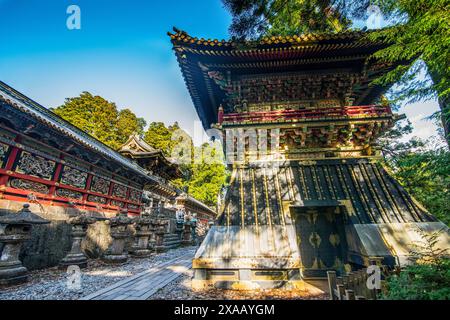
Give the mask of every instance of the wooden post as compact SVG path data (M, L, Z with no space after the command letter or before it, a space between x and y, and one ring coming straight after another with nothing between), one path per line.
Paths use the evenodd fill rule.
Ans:
M345 290L346 301L347 300L355 300L355 295L353 290L350 290L349 289Z
M355 280L354 272L349 272L348 275L348 279L347 288L353 291L355 290L354 280Z
M337 286L338 296L338 300L344 300L345 292L345 286L342 284L338 284Z
M349 276L347 275L343 275L342 278L342 284L346 287L348 286L349 280Z
M336 300L335 289L337 284L336 281L336 271L327 271L328 282L329 290L330 300Z

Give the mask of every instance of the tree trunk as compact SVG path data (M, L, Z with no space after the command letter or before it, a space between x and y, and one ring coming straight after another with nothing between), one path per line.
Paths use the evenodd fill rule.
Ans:
M444 137L447 143L448 148L450 149L450 98L449 96L443 97L441 96L441 92L437 91L438 97L439 95L438 101L441 112L441 119L444 130ZM429 69L429 73L434 84L435 84L439 83L442 78L439 72L434 71Z

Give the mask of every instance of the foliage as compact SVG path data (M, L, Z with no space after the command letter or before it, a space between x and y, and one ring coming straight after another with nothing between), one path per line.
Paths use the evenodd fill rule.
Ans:
M178 130L181 130L177 122L167 128L163 122L151 122L147 130L144 135L144 139L147 143L153 147L162 151L165 156L170 157L172 153L173 148L177 142L172 139L172 134Z
M124 109L119 111L114 103L110 102L99 96L94 96L88 92L83 92L80 96L66 99L64 104L51 110L55 113L87 133L114 149L119 148L128 138L133 132L142 133L146 123L143 118L138 118L130 109Z
M412 128L411 124L408 120L405 124L399 121L393 129L387 132L378 140L384 157L385 164L399 183L432 214L440 220L450 226L450 216L449 212L450 204L450 153L443 143L443 136L436 136L425 141L415 138L407 140L403 136L412 132Z
M444 124L444 128L447 135L449 134L450 114L449 104L450 96L450 0L384 0L381 4L382 11L390 13L392 26L370 33L367 38L373 41L381 41L390 45L378 51L373 55L378 61L397 64L396 68L376 80L375 84L388 85L396 84L395 95L397 101L414 102L438 97L440 103Z
M399 155L388 160L390 165L393 169L394 177L404 186L406 190L428 209L429 212L448 225L450 225L450 216L449 212L450 206L450 152L445 148L440 148L436 150L428 150L405 153Z
M223 153L220 143L215 142L210 144L206 143L200 147L196 147L196 158L191 168L192 172L192 177L187 183L188 189L191 195L197 199L211 206L215 206L217 203L218 196L225 184L227 177L227 171L225 165L224 166Z
M180 168L183 173L183 177L172 181L177 187L187 192L198 200L210 206L215 206L217 203L217 197L219 193L224 186L226 180L227 174L223 159L223 152L221 146L218 142L209 144L207 143L199 147L194 147L191 138L187 133L180 129L179 125L175 122L172 126L167 127L161 122L156 123L152 122L145 134L145 141L155 148L162 150L164 154L171 157L171 160L177 162Z
M447 248L443 249L438 248L438 237L444 230L428 234L419 229L418 231L421 235L423 240L422 243L416 244L416 248L411 253L414 260L411 265L408 266L398 274L389 276L386 283L386 288L383 292L382 299L397 300L446 300L450 299L450 261Z
M350 21L340 14L333 6L333 1L299 0L223 0L224 5L233 17L230 29L231 34L240 38L257 38L263 35L292 35L310 32L325 31L339 31L347 27Z

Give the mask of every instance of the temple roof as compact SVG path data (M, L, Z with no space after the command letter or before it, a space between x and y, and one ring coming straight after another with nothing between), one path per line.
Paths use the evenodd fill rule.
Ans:
M161 184L162 180L158 177L152 175L141 167L107 146L98 140L91 136L57 115L51 111L17 91L6 84L0 81L0 100L4 100L8 105L26 114L34 120L47 126L55 130L59 133L74 140L85 148L99 154L105 158L111 160L137 175L151 184Z
M118 152L125 156L136 160L140 166L153 171L157 167L161 170L157 170L166 178L180 178L182 174L178 167L178 165L170 161L170 159L166 158L161 150L155 148L150 145L137 134L132 134L126 142L119 148Z
M190 206L192 206L202 210L203 212L208 214L211 218L215 218L215 217L217 213L208 206L202 202L183 192L176 197L176 199L178 203L182 203L184 202L190 204Z
M133 157L139 157L150 156L163 153L160 149L156 149L151 146L137 134L132 134L124 144L119 148L118 152L122 154L129 154Z
M390 66L375 63L368 58L376 51L385 46L379 42L370 42L363 37L368 33L361 31L350 31L334 34L308 34L296 36L274 37L268 37L253 41L246 41L207 39L193 37L185 32L174 28L175 33L169 33L181 70L195 107L205 129L210 128L211 124L217 122L217 109L234 88L229 88L233 78L253 76L272 76L296 74L300 74L307 78L311 75L317 76L323 74L350 75L345 79L341 76L335 77L336 81L344 82L349 87L356 104L371 104L385 89L378 86L368 86L376 75L389 69ZM354 76L358 77L355 85Z

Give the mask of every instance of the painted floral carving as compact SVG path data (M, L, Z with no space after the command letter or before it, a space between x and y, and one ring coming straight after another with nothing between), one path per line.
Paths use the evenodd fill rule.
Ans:
M7 153L7 151L9 147L10 146L0 143L0 166L2 166L5 160L5 157Z
M124 203L119 201L113 200L111 201L111 205L120 207L124 207L125 205Z
M132 204L128 204L128 208L131 209L135 210L139 209L139 206Z
M57 196L65 198L69 198L74 199L81 200L83 196L82 193L79 192L66 189L57 189L56 192Z
M135 202L139 202L141 198L141 193L139 191L132 189L130 189L129 198L130 200Z
M95 202L103 204L106 204L107 200L108 199L100 197L93 195L89 195L88 197L88 201L91 202Z
M115 184L113 187L113 196L121 198L126 198L127 191L127 187L119 184Z
M14 188L23 190L32 191L44 194L48 194L49 190L48 186L47 186L43 184L31 181L20 179L11 179L10 182L10 186Z
M50 180L54 171L55 167L55 162L46 159L39 156L36 156L24 151L21 154L19 162L16 171L20 173L37 177L44 179Z
M85 188L86 183L88 174L86 173L68 166L65 166L62 173L61 182L64 184L72 186L79 188Z
M109 190L110 182L102 178L95 176L92 178L91 189L92 191L104 194L108 194Z

